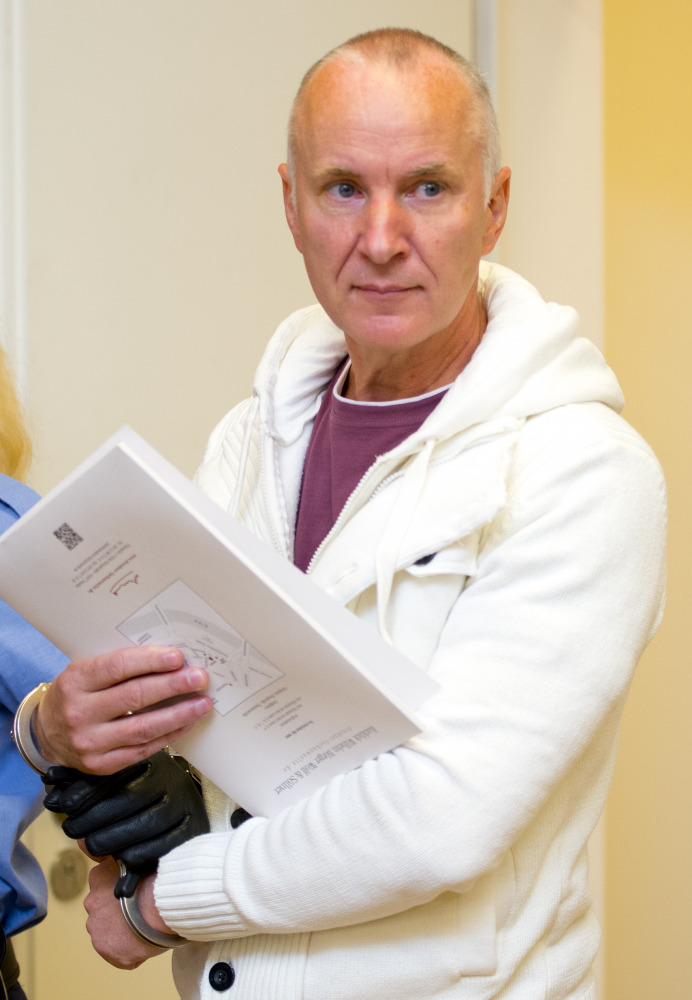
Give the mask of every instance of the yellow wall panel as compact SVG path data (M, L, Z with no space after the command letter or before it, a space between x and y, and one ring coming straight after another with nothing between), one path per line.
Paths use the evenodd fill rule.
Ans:
M687 959L692 925L692 785L689 774L692 751L692 672L689 667L692 645L692 445L690 291L692 284L692 127L692 75L690 68L692 9L685 0L671 0L664 4L604 0L605 102L606 349L628 399L625 415L651 443L665 467L670 496L669 595L663 626L637 673L624 720L620 757L607 816L607 1000L688 1000L692 993L692 966Z

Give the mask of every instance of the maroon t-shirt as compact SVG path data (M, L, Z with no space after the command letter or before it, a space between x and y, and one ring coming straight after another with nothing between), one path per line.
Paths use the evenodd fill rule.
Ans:
M448 388L443 387L431 393L411 399L382 403L361 403L344 398L338 392L346 366L340 366L326 391L316 417L305 460L296 526L294 564L305 572L313 555L334 524L348 498L377 457L393 449L420 426L437 405Z

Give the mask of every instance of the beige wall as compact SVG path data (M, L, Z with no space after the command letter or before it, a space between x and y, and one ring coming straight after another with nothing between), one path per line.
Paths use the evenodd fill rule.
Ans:
M499 258L535 283L545 298L574 306L579 311L583 332L600 345L603 337L603 251L602 0L571 0L570 4L551 0L501 0L499 7L499 111L505 161L512 166L512 187L508 222L499 245Z
M625 714L620 755L607 816L608 1000L688 1000L692 995L692 965L688 958L692 928L692 784L690 780L692 681L689 665L692 643L692 619L689 603L692 592L692 479L690 378L692 366L688 293L692 271L692 191L690 186L692 82L692 9L687 0L669 0L667 4L605 0L606 272L606 342L608 359L617 371L628 399L625 415L648 438L664 465L670 493L669 597L662 629L639 668Z

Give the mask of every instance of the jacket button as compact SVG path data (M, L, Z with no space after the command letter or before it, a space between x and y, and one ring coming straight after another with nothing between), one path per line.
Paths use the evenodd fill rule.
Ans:
M220 992L229 989L233 984L235 980L235 971L231 965L225 962L218 962L213 965L209 973L209 982L213 989Z
M415 565L424 566L430 563L435 557L436 553L432 553L428 554L421 557L415 561Z

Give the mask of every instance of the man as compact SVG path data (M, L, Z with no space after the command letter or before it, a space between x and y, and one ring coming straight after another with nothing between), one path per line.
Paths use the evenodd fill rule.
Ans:
M647 446L618 415L623 400L614 377L568 308L545 304L531 286L506 269L480 263L503 231L511 173L500 166L495 123L485 86L475 70L439 43L409 30L383 30L353 39L314 66L302 84L292 113L288 162L280 167L287 219L320 305L300 311L279 327L259 367L253 397L230 413L211 438L197 481L204 490L435 677L442 690L421 709L422 736L338 779L270 820L246 817L215 788L204 788L212 831L170 851L139 887L139 909L152 933L177 933L191 942L175 951L174 970L181 997L211 997L232 987L234 998L322 1000L451 998L582 1000L596 996L590 968L600 937L588 893L586 843L603 806L615 758L619 716L636 661L657 626L663 604L664 488L659 467ZM175 651L133 650L72 666L51 686L34 717L38 742L47 758L104 774L154 752L210 708L204 696L137 717L123 715L167 695L204 688L202 672L181 665ZM93 944L109 961L129 969L160 952L128 929L112 892L119 869L108 859L95 868L86 904Z

